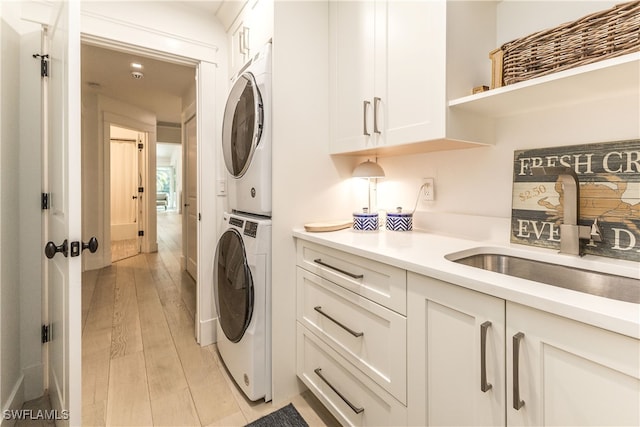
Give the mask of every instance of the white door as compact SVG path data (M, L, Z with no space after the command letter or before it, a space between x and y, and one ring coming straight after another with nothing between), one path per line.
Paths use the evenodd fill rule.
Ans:
M50 340L48 344L48 386L52 407L69 415L68 422L73 425L81 424L81 256L81 178L80 121L80 12L79 2L69 1L56 2L47 32L45 48L49 55L49 77L45 79L45 101L44 173L44 191L50 194L50 207L45 212L44 238L48 243L48 256L53 255L45 264L45 291L50 329Z
M454 425L461 426L505 426L505 395L504 358L505 304L504 300L427 277L411 274L408 279L408 334L410 338L408 346L409 425L436 426Z
M139 180L137 139L131 140L111 139L110 155L111 161L110 189L111 207L111 241L131 240L137 241L138 235L138 194Z
M333 56L331 69L333 101L332 110L334 127L331 144L331 152L346 152L370 147L374 133L373 124L374 81L375 41L375 22L376 6L374 1L363 1L359 2L330 2L331 20L331 39Z
M506 310L507 326L506 332L507 366L507 426L640 426L640 340L507 301Z
M197 281L197 231L198 215L197 192L197 136L196 117L194 116L185 123L186 162L185 167L186 172L185 199L183 218L187 222L186 229L186 249L185 253L186 263L186 271Z

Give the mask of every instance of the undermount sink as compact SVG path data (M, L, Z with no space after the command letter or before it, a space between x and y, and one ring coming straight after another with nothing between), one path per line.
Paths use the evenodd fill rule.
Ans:
M502 254L486 253L481 253L450 260L457 263L474 267L511 276L543 283L602 297L639 304L640 300L640 280L622 276L595 271L587 270Z

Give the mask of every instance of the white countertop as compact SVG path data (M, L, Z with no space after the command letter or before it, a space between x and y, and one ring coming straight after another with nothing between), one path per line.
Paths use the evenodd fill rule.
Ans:
M631 277L640 279L640 265L634 262L587 255L583 257L559 254L555 251L504 242L471 240L419 231L397 232L382 230L374 232L361 232L350 229L320 233L307 232L303 229L294 229L293 236L401 268L508 300L640 339L640 305L601 297L492 272L452 262L445 257L450 254L455 254L455 259L481 251L515 256Z

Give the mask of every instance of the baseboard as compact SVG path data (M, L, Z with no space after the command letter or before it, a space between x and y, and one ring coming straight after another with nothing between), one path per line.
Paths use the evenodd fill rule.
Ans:
M104 263L104 259L101 257L96 257L88 256L83 258L84 264L84 271L95 270L100 269L109 265L110 265L110 261L109 263L105 265Z
M209 319L208 320L200 321L200 336L198 337L198 341L201 346L206 346L215 343L217 340L216 330L217 322L217 318Z
M3 402L3 413L0 419L0 427L15 426L17 419L5 419L5 411L20 410L24 403L24 374L21 374L13 388L11 393L8 398L7 402Z
M23 369L24 381L24 400L29 401L41 397L44 393L44 367L42 363L39 363Z

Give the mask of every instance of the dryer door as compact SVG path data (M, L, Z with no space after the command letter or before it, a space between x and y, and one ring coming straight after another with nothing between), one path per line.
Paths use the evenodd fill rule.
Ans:
M240 233L234 229L228 229L221 237L217 245L214 268L214 295L221 328L228 339L234 343L240 341L251 320L254 301L254 293L252 277L246 258L245 248Z
M263 103L254 76L248 72L243 74L235 81L226 103L222 128L222 145L224 158L227 170L236 178L242 177L248 169L256 147L259 143L263 127Z

